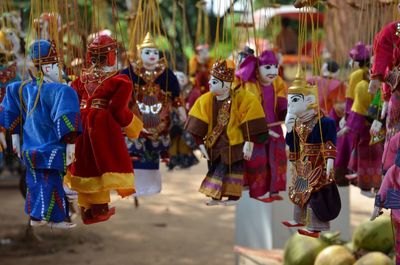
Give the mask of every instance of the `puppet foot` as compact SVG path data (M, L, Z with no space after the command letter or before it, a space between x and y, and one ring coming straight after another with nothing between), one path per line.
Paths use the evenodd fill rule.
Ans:
M30 220L30 226L34 227L43 226L47 224L47 221L41 220Z
M115 207L113 207L109 209L108 212L103 214L97 215L91 218L85 218L83 219L83 223L87 225L107 221L111 216L115 214Z
M281 223L287 227L302 227L305 225L292 220L291 221L287 220L286 220Z
M274 201L278 201L283 200L283 197L282 197L277 193L273 194L272 193L269 197L263 198L257 198L257 200L267 203L270 203Z
M361 190L361 194L369 198L375 198L376 194L377 193L375 193L370 190Z
M47 222L47 226L51 228L64 229L70 229L76 227L76 224L71 222Z
M233 206L238 204L238 200L228 200L230 199L226 200L222 202L224 206Z
M316 231L305 229L298 229L298 233L302 235L308 236L310 237L319 238L320 234L320 231Z
M207 207L208 206L212 206L221 205L222 203L220 200L212 199L206 202Z

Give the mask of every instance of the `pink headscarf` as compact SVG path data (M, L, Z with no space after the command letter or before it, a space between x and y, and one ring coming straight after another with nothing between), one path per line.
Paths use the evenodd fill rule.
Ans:
M279 63L277 58L274 52L269 50L266 50L262 52L262 54L258 57L253 56L255 55L251 55L247 56L240 66L241 67L237 70L235 75L239 78L245 82L256 82L257 80L257 76L258 66L267 65L278 65Z

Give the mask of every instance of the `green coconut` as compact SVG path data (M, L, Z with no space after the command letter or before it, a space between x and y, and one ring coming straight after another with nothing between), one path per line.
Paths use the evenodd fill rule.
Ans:
M284 265L308 265L313 264L317 256L322 250L328 246L329 244L320 239L305 236L295 233L287 242L285 246L284 255Z
M344 246L338 245L334 245L326 248L321 251L316 258L314 265L353 265L356 261L356 260L352 253Z
M394 263L389 257L384 254L380 252L370 252L359 259L354 265L394 265Z
M394 245L394 239L393 230L390 217L386 216L382 216L373 221L369 221L364 222L357 227L353 234L352 239L353 245L355 250L359 250L361 249L369 251L377 251L385 253L389 253L393 249Z

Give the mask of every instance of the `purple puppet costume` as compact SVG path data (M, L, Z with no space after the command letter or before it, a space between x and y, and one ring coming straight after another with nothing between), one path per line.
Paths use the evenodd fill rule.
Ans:
M287 109L287 87L284 81L278 75L278 61L273 51L266 50L258 57L250 55L243 61L235 75L244 83L245 89L256 95L259 100L262 104L265 114L265 120L268 125L269 129L273 132L265 143L255 143L251 160L245 162L245 181L249 188L250 197L257 198L265 202L270 202L283 199L277 193L286 190L286 171L287 163L285 142L281 125L284 121ZM269 192L269 198L260 199L265 193Z

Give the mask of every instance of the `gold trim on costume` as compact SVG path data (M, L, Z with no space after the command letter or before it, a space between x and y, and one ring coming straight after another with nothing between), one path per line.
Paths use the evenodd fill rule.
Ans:
M98 177L84 177L74 176L68 171L64 178L64 183L70 188L78 192L83 193L96 193L110 190L131 189L135 190L134 183L134 173L121 173L109 172L105 173Z
M139 137L140 133L143 128L143 123L138 117L134 115L132 120L128 126L124 127L124 130L127 137L131 139L135 139Z

